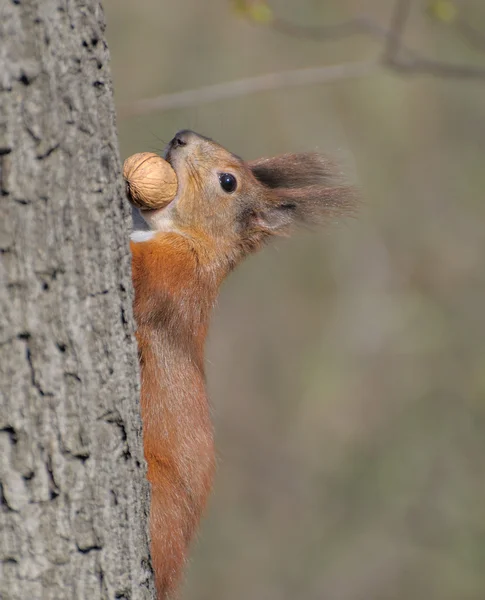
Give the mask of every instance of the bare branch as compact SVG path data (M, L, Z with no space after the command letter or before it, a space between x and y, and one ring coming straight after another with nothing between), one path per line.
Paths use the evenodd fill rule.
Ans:
M393 10L389 31L384 49L384 62L392 62L398 56L402 46L401 42L405 28L409 15L411 4L411 0L396 0Z
M456 64L433 60L421 55L403 42L403 36L411 5L411 0L396 0L391 19L391 25L388 29L365 15L359 15L334 25L324 26L305 26L294 24L280 18L275 18L270 26L276 31L295 37L324 41L334 40L361 34L381 39L386 41L381 65L403 74L426 74L431 76L470 79L485 79L485 68L471 65ZM481 33L470 25L461 20L457 24L470 43L482 50L485 50L485 35Z
M472 65L456 64L433 60L425 58L418 57L409 59L401 58L393 58L388 61L387 66L391 69L402 74L419 75L427 75L444 78L467 79L480 81L485 79L485 68Z
M244 96L255 93L292 87L297 87L330 82L343 79L362 77L369 74L378 68L378 63L374 61L364 61L317 67L299 69L267 74L203 87L196 89L166 94L154 98L140 100L120 108L120 117L125 117L178 108L185 108L202 104Z
M469 44L473 48L481 52L485 52L485 34L481 32L469 23L462 18L458 17L455 23L457 30L461 35Z
M389 32L382 59L385 66L401 73L414 74L426 74L434 76L467 79L474 78L485 79L485 68L471 65L463 65L434 60L423 56L405 46L402 41L411 6L411 0L396 0L392 16ZM468 35L475 34L476 39L480 33L470 27L465 28L465 23L461 22L462 31L466 31ZM405 59L403 53L407 55Z
M286 88L331 82L342 79L361 77L370 74L383 67L400 74L413 75L427 75L437 77L476 80L481 81L485 80L485 67L450 63L427 58L408 46L403 41L403 35L410 11L412 0L396 0L392 14L390 27L386 28L366 15L360 15L331 26L313 27L297 25L280 18L274 18L269 25L274 30L287 35L322 41L340 39L361 34L384 40L384 48L380 59L301 69L274 73L206 86L196 89L166 94L150 99L143 99L120 108L121 118L180 108L184 108L249 95L255 93ZM470 42L485 49L485 36L461 20L457 25Z

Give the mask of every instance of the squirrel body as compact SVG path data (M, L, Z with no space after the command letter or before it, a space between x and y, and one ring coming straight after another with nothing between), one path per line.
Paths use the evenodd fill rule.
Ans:
M204 348L211 311L224 278L248 254L256 250L274 235L286 235L299 225L309 225L351 212L355 201L354 189L340 181L334 165L322 156L315 154L293 154L247 162L229 152L209 138L185 130L177 133L166 149L165 157L177 175L178 185L176 197L164 209L140 211L152 231L133 233L131 244L133 281L135 293L134 307L141 374L141 406L145 455L151 487L150 531L152 559L158 600L173 596L181 579L189 545L196 531L211 489L215 467L214 439L205 385Z

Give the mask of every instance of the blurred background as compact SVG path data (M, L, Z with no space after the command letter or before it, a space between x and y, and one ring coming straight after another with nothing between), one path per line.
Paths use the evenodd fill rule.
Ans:
M267 3L223 0L105 0L123 159L136 151L161 150L179 128L190 128L211 137L247 159L290 151L317 150L336 156L363 190L364 200L357 218L312 235L279 241L249 260L226 281L213 320L208 349L208 379L216 429L219 469L207 516L193 553L182 597L189 600L406 600L484 600L485 588L485 79L407 73L383 67L309 86L287 88L133 116L128 113L133 101L291 69L376 60L382 53L384 39L356 32L326 40L309 39L316 32L295 27L326 27L363 14L381 29L389 27L394 2L387 0L272 0ZM485 2L413 1L402 42L431 59L485 69Z

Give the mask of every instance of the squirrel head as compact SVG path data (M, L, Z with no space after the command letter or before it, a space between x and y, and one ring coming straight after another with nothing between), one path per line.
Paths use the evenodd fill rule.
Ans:
M221 253L234 265L247 254L258 249L265 241L276 235L287 235L298 226L311 226L353 212L357 196L355 188L344 183L334 163L322 155L314 153L288 154L247 162L227 150L211 139L188 130L182 130L175 135L165 150L165 157L176 173L178 184L176 197L166 207L156 210L142 210L142 215L153 231L174 231L194 240L197 246L214 250L207 253L220 257Z

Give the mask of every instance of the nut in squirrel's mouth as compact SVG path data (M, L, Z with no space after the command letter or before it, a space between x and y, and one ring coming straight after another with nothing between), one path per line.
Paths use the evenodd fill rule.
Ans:
M161 208L139 208L140 213L147 216L156 213L160 213L164 212L172 206L175 202L177 200L180 183L178 179L178 175L176 166L174 165L173 158L171 151L171 147L169 143L161 155L162 158L171 166L177 177L177 193L170 202Z

